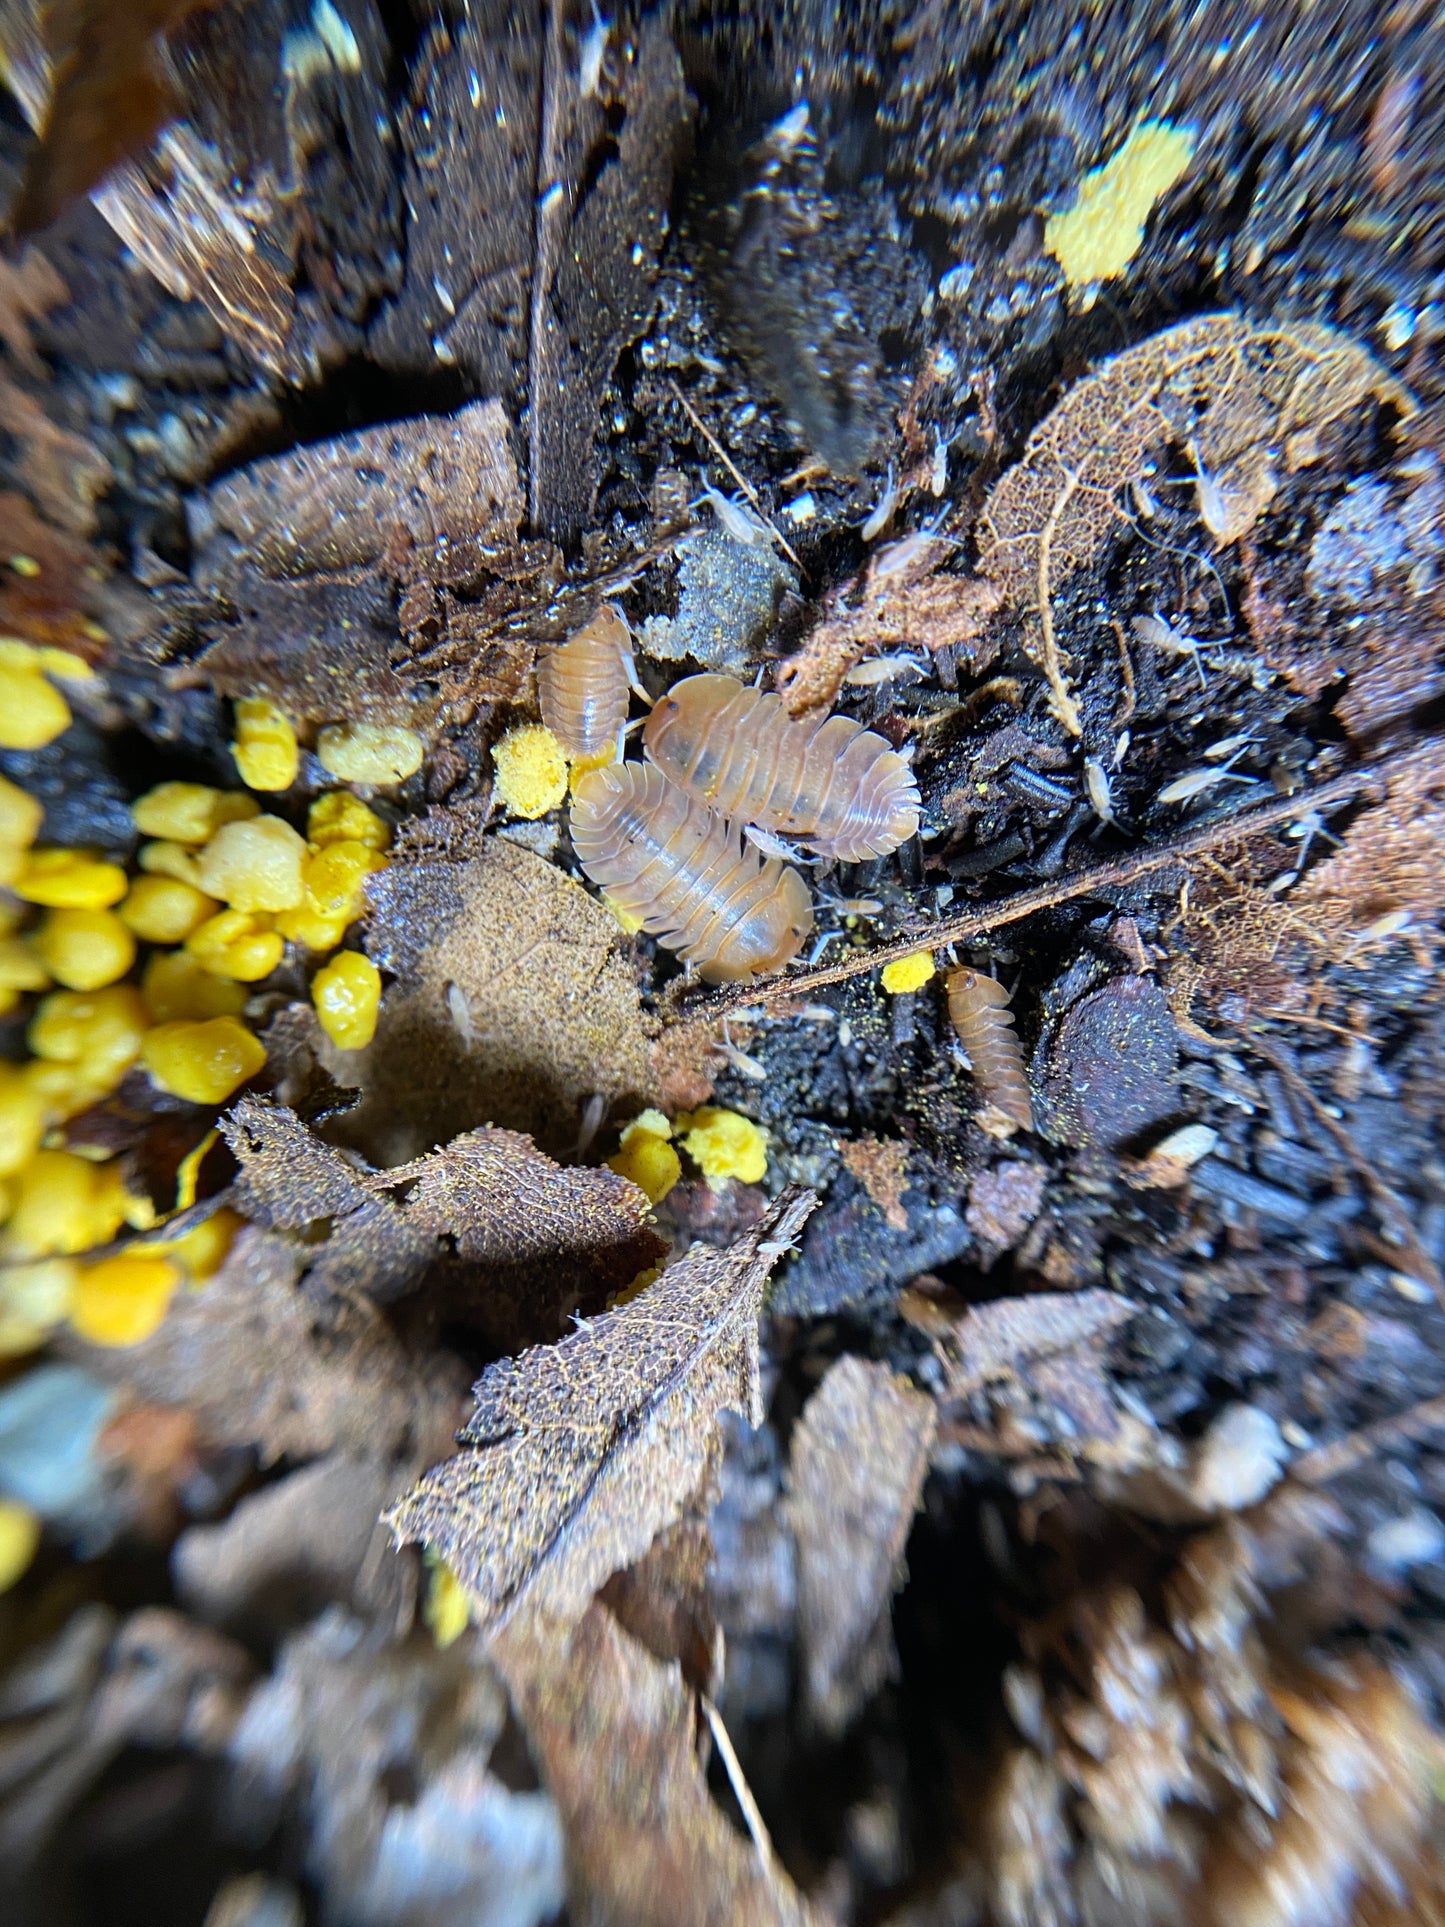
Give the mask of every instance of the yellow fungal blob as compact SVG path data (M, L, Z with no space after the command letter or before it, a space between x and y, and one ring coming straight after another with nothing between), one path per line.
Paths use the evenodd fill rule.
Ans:
M881 981L883 989L894 996L916 991L936 973L932 954L925 949L893 961L882 968Z
M675 1133L711 1185L734 1177L745 1183L759 1182L766 1171L768 1131L735 1111L716 1107L703 1107L694 1112L677 1117Z
M220 1207L209 1217L174 1239L148 1242L145 1248L148 1252L165 1255L181 1266L192 1281L199 1282L213 1275L224 1260L234 1238L244 1221L238 1214L225 1207Z
M323 727L317 738L317 757L324 769L339 780L373 786L389 786L400 782L420 769L424 754L423 740L416 732L406 727L348 723Z
M274 704L260 697L238 699L234 706L236 732L232 752L244 783L253 790L280 791L289 788L296 781L299 759L297 738L291 722Z
M234 1016L222 1016L202 1022L171 1022L149 1030L143 1041L141 1059L153 1082L161 1089L193 1102L206 1105L221 1103L264 1066L266 1053L260 1041Z
M427 1557L429 1569L427 1590L423 1605L423 1616L438 1648L447 1649L466 1629L471 1615L464 1590L449 1566L430 1552Z
M1121 273L1142 244L1145 223L1153 206L1187 170L1196 139L1188 129L1155 119L1139 122L1120 149L1101 167L1083 175L1074 206L1065 213L1050 216L1045 223L1044 249L1059 261L1069 286L1090 288ZM1092 305L1093 293L1088 294L1082 305Z
M129 1347L149 1337L160 1326L181 1276L180 1268L167 1257L146 1255L138 1249L80 1267L69 1314L70 1325L80 1337L94 1344L110 1347Z
M318 970L311 982L311 999L324 1032L342 1049L359 1049L370 1043L375 1033L380 995L380 975L374 963L361 953L344 949Z
M36 1153L50 1118L49 1106L34 1080L20 1067L6 1063L0 1065L0 1178L11 1176L21 1170Z
M155 953L149 958L142 976L141 992L150 1020L159 1025L181 1020L198 1021L225 1015L238 1015L244 1007L247 994L239 980L221 977L210 971L187 950Z
M200 884L207 893L242 911L278 912L298 907L305 899L304 866L308 852L304 841L290 825L274 815L261 815L249 820L227 823L217 831L199 857Z
M13 1587L29 1568L39 1547L41 1528L39 1518L19 1502L0 1498L0 1594Z
M32 939L37 954L54 980L74 991L89 992L114 983L128 972L136 956L135 938L120 917L108 909L51 909Z
M33 991L47 988L50 981L49 975L30 943L22 938L10 936L0 938L0 987L14 991Z
M348 790L326 792L311 803L307 820L307 839L314 847L343 841L360 843L373 850L384 851L390 847L391 833L389 826L359 798Z
M141 1041L149 1024L149 1014L141 994L133 986L115 985L88 992L69 989L53 992L40 1001L27 1033L27 1042L36 1059L58 1065L75 1066L102 1091L113 1087L139 1055ZM33 1062L24 1073L32 1088L44 1089Z
M64 696L40 675L36 669L0 664L0 749L35 750L55 740L70 724L71 712Z
M29 902L52 908L85 909L110 908L125 896L129 881L123 868L80 849L53 847L29 852L10 886L16 895Z
M634 915L604 891L600 894L602 901L626 935L633 935L642 928L642 919Z
M179 944L219 909L219 904L188 881L163 874L148 874L135 879L117 911L119 918L134 934L147 942L161 944Z
M7 1253L24 1259L79 1252L110 1240L128 1219L139 1214L140 1201L126 1191L121 1167L114 1163L98 1163L66 1150L39 1150L15 1178L15 1204L2 1239Z
M71 1258L53 1257L40 1261L0 1266L0 1357L18 1356L37 1349L69 1312L79 1269Z
M568 769L565 753L553 732L541 725L523 725L509 731L492 749L497 792L512 815L535 820L562 803L567 793Z
M182 844L205 843L223 824L257 816L260 808L254 798L242 791L223 791L196 783L169 781L156 786L131 805L131 817L140 834Z
M0 777L0 844L12 849L26 849L34 842L43 820L43 805L33 796L7 779Z
M622 1130L618 1151L606 1160L608 1168L637 1185L654 1205L666 1197L681 1176L681 1163L671 1143L672 1127L661 1111L649 1108Z
M195 851L182 843L170 840L158 840L143 844L137 855L138 868L145 873L173 878L199 888L199 864Z
M265 977L280 963L284 948L283 938L272 926L271 917L240 909L228 909L208 918L186 940L185 951L213 976L251 983Z

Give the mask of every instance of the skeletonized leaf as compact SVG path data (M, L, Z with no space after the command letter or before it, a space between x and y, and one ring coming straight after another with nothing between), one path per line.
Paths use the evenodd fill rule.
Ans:
M463 1451L428 1474L387 1517L399 1543L422 1542L443 1557L466 1589L477 1623L492 1634L512 1623L573 1625L604 1581L642 1556L658 1532L678 1519L706 1468L718 1412L727 1407L760 1422L757 1319L772 1263L787 1250L815 1202L810 1192L786 1192L764 1220L723 1254L696 1245L637 1297L553 1345L489 1367L476 1387L477 1407L461 1435Z
M886 1611L926 1472L938 1416L934 1402L881 1364L846 1356L836 1361L805 1407L791 1444L787 1517L797 1542L800 1630L806 1699L826 1731L838 1734L894 1668L895 1656Z
M1117 498L1124 485L1143 478L1147 457L1166 443L1191 450L1200 473L1201 514L1218 541L1231 541L1247 531L1275 494L1278 473L1316 458L1316 433L1372 393L1408 416L1416 407L1408 392L1352 338L1316 323L1270 328L1226 313L1203 316L1159 332L1111 358L1075 385L1030 435L1022 458L993 486L979 524L979 572L1000 588L1005 601L1033 614L1025 639L1049 682L1055 712L1072 735L1083 733L1055 630L1053 599L1069 576L1099 567L1126 525Z
M588 1920L632 1927L822 1927L822 1918L801 1896L775 1860L765 1861L711 1797L698 1750L698 1715L677 1663L662 1663L622 1629L602 1604L589 1607L566 1648L532 1653L525 1669L510 1663L505 1641L499 1657L562 1818L574 1891Z

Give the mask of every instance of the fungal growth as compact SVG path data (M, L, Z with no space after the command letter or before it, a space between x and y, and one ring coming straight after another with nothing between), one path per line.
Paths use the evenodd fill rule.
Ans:
M916 832L922 806L909 765L878 736L845 716L792 719L776 694L749 688L731 677L709 674L689 677L674 685L652 710L642 738L646 755L669 779L731 820L801 839L821 855L851 863L891 853Z
M979 1121L984 1129L999 1137L1032 1129L1032 1107L1022 1048L1015 1031L1008 993L996 979L967 967L953 970L946 981L950 1021L970 1061L972 1073L987 1103Z
M537 669L542 718L574 763L594 765L613 760L620 754L619 741L627 716L633 667L630 634L626 624L612 607L604 604L592 619L565 642L545 652Z
M592 770L578 782L571 812L571 835L578 860L587 877L608 895L615 907L699 970L706 982L732 981L779 969L795 954L814 923L808 890L799 873L771 858L763 860L736 827L667 780L658 768L630 763Z

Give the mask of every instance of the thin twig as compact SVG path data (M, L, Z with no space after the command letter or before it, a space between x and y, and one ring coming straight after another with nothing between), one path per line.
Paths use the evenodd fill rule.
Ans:
M1343 1125L1333 1117L1286 1054L1255 1030L1240 1031L1246 1044L1269 1062L1291 1092L1303 1102L1319 1127L1326 1133L1370 1195L1391 1238L1413 1275L1432 1290L1441 1308L1445 1311L1445 1278L1432 1256L1423 1248L1403 1200L1364 1157Z
M1359 1429L1330 1444L1314 1448L1298 1456L1289 1467L1291 1477L1302 1483L1316 1487L1358 1467L1380 1452L1445 1427L1445 1394L1423 1400L1403 1412Z
M564 15L562 0L547 0L547 33L544 41L536 173L534 185L534 244L529 309L528 364L528 513L533 529L540 524L544 422L543 393L544 382L543 355L547 317L546 310L551 288L555 219L565 197L553 192L558 161L561 78L565 70Z
M691 422L735 480L783 550L794 563L804 581L808 580L807 572L800 559L763 508L761 501L755 490L690 403L677 381L669 376L669 385Z
M701 1693L699 1698L734 1794L738 1802L763 1869L770 1876L775 1863L774 1849L765 1823L759 1810L718 1709L707 1694Z
M1377 766L1348 771L1312 789L1209 822L1168 841L1066 875L937 922L915 924L903 938L831 964L799 970L768 983L676 999L676 1016L709 1021L741 1008L790 1000L864 973L926 947L936 951L950 943L967 942L1045 910L1105 890L1129 885L1143 876L1280 827L1311 810L1333 807L1383 781L1384 769Z

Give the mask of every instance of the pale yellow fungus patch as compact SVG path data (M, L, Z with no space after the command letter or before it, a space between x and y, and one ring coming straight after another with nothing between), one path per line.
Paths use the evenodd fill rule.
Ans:
M934 976L935 968L931 952L923 950L893 961L883 967L881 974L881 983L885 991L893 995L900 995L916 991Z
M760 1182L766 1170L768 1131L735 1111L709 1106L678 1116L674 1131L711 1185L732 1178L748 1183Z
M423 1606L423 1616L438 1648L445 1649L455 1642L467 1628L470 1616L469 1604L464 1590L449 1566L433 1555L428 1554L429 1573L427 1590Z
M497 793L512 815L535 820L562 803L567 793L568 771L566 756L556 736L543 725L523 725L508 732L492 749Z
M1190 130L1158 119L1139 122L1120 149L1102 166L1085 174L1079 184L1077 201L1067 212L1047 217L1043 246L1062 266L1068 285L1088 289L1121 273L1142 244L1145 224L1154 205L1185 174L1194 151L1196 137ZM1093 292L1087 293L1082 306L1092 305Z
M606 1160L608 1167L640 1188L654 1205L666 1197L681 1176L681 1163L671 1143L672 1127L661 1111L650 1108L627 1125L621 1132L619 1150Z

